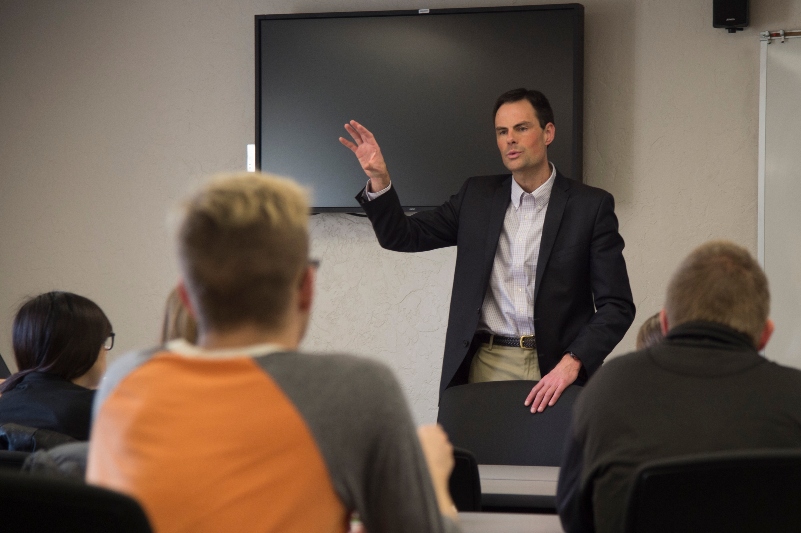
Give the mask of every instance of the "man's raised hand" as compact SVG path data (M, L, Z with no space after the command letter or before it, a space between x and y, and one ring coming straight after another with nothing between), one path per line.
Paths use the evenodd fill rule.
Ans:
M371 181L371 192L378 192L384 189L390 185L390 179L384 159L380 149L372 133L363 126L354 120L352 120L344 126L349 135L351 136L354 142L352 142L340 136L339 141L356 155L361 166Z

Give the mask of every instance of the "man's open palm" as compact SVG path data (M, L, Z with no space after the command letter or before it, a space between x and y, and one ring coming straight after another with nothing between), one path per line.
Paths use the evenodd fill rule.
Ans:
M338 138L340 142L355 154L361 166L371 181L371 187L373 192L377 192L387 187L390 183L390 179L384 159L379 146L372 133L363 126L354 120L344 126L346 130L352 138L354 143L342 137Z

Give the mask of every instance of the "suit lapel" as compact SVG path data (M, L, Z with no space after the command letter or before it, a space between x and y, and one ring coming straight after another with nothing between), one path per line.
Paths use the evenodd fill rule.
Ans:
M511 200L511 182L512 178L510 174L506 179L503 180L495 191L491 202L489 221L487 226L486 241L484 248L485 252L482 265L482 269L483 277L482 286L486 287L488 282L501 233L503 226L506 211Z
M569 180L557 172L546 212L541 240L535 280L535 288L534 301L536 306L536 304L542 278L555 242L567 201L569 197L569 191L570 185Z

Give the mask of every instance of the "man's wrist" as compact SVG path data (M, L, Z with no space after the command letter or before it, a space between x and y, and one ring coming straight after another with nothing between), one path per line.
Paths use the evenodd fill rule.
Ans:
M391 181L388 176L385 178L370 178L368 181L370 190L369 192L379 193L387 189L391 183Z
M391 185L391 181L388 181L386 186L381 189L376 191L372 184L372 179L368 179L367 183L364 190L363 197L368 201L374 200L388 191Z
M579 368L582 366L581 360L580 359L576 354L571 351L569 351L564 353L563 358L566 357L570 358L573 362L577 363Z

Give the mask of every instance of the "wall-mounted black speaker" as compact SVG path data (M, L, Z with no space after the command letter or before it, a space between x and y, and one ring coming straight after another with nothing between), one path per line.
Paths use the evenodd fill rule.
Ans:
M731 34L748 26L749 22L749 0L713 0L713 27L718 28L726 28Z

